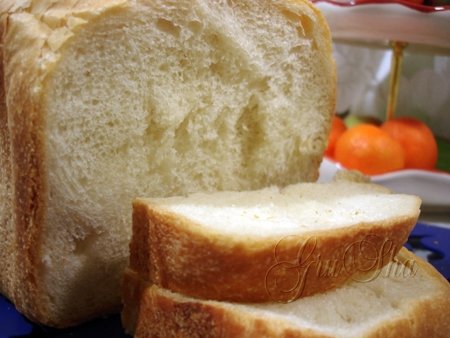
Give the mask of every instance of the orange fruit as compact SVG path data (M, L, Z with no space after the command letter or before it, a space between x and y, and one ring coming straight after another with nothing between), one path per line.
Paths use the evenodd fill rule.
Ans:
M411 117L400 117L385 122L381 127L385 131L402 145L405 155L405 168L434 169L436 165L438 156L438 149L435 137L427 125L421 121Z
M334 155L336 160L342 165L349 169L356 169L367 175L373 175L380 174L396 170L403 169L405 163L403 150L399 142L390 137L386 132L380 129L380 127L370 124L360 124L345 131L337 141Z
M324 154L330 157L333 157L336 143L339 137L344 133L347 128L344 122L340 117L336 116L334 116L332 121L331 130L329 136L327 147Z

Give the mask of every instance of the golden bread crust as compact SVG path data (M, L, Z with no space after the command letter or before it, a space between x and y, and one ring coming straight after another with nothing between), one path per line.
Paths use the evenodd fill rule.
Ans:
M122 283L122 300L123 308L121 314L122 323L124 328L131 334L136 326L139 313L140 309L140 304L144 291L152 285L142 280L137 273L130 269L126 269L123 276Z
M45 137L44 132L45 118L41 108L45 96L43 84L60 58L60 51L73 34L72 32L88 20L118 5L122 6L126 1L67 1L56 3L52 1L37 0L29 2L25 1L4 1L0 7L1 24L1 46L2 76L0 116L1 148L2 163L11 168L3 168L8 175L11 186L11 207L12 215L5 217L5 223L0 224L1 230L8 228L13 231L5 241L0 242L2 252L0 268L3 264L9 267L0 276L0 291L14 302L19 311L32 320L54 326L65 327L87 319L84 315L77 319L68 320L60 318L61 314L52 312L49 308L50 299L42 282L42 237L46 227L45 214L47 199L44 143ZM83 20L73 20L82 16Z
M6 23L6 14L7 9L0 8L0 102L0 199L1 203L0 208L0 240L0 293L9 294L12 292L12 284L15 277L14 273L13 264L15 236L15 231L13 231L12 208L11 202L12 198L11 163L11 146L9 133L4 82L3 51L3 34ZM6 6L6 1L1 5Z
M130 246L130 268L138 272L142 278L163 288L197 298L243 302L290 301L334 288L343 284L347 279L356 274L379 269L393 259L407 239L409 233L417 220L418 215L390 220L384 223L362 224L338 229L319 231L284 237L249 238L227 235L209 230L184 218L143 200L137 199L134 204L133 221L133 235Z
M264 337L299 337L300 332L302 337L324 338L329 336L306 329L300 329L292 326L281 320L272 320L268 321L232 306L223 306L219 303L192 299L168 292L154 285L153 286L142 280L136 272L128 269L124 275L124 309L122 313L123 324L128 333L140 338L149 337L243 337L253 338ZM135 290L139 290L139 302L135 296Z

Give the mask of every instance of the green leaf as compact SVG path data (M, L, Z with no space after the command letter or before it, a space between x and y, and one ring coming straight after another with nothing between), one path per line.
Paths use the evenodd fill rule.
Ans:
M436 168L439 170L445 171L450 173L450 141L438 138L437 140L438 150L438 159Z

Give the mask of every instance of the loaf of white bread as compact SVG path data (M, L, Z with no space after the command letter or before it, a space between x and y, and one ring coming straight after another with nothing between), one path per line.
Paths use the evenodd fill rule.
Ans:
M301 181L314 181L317 177L334 107L336 80L329 30L321 14L307 0L224 0L170 1L148 0L1 0L0 5L0 271L0 291L12 300L20 310L32 320L59 327L71 325L120 308L120 280L128 259L128 245L131 234L131 203L136 196L162 197L202 191L257 189L273 185L283 186Z
M246 192L221 192L160 199L139 199L134 202L133 232L129 267L126 271L123 283L123 326L137 337L428 337L446 337L450 331L450 284L431 266L402 247L418 217L420 202L418 197L392 193L386 189L372 184L341 181L330 183L305 183L289 186L283 189L271 188Z

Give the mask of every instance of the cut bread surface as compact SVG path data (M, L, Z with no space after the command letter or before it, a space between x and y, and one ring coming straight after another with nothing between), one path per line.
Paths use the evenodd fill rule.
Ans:
M391 219L407 217L417 215L420 201L417 197L398 194L391 194L389 190L382 187L368 184L354 184L345 182L329 184L306 184L292 185L285 188L274 187L256 191L234 192L221 192L213 195L207 194L195 194L188 197L175 197L163 199L154 199L148 200L149 204L166 211L184 217L189 221L206 230L226 235L267 237L281 235L297 235L303 232L312 232L349 227L360 224L380 223Z
M283 189L273 188L242 192L220 192L162 199L138 199L134 202L133 221L133 234L130 246L130 267L151 283L187 295L207 299L226 300L242 302L289 301L337 287L358 272L379 269L391 260L405 242L419 215L420 201L418 197L393 193L379 186L365 183L335 182L331 183L302 183L289 186Z
M2 168L11 172L11 185L2 185L2 196L11 197L12 223L2 209L0 231L15 230L1 245L0 267L13 265L8 276L16 275L10 283L2 273L1 289L29 318L58 326L66 326L115 309L119 304L119 280L128 259L128 242L131 236L130 209L133 198L139 196L160 197L202 191L258 189L265 186L315 180L326 143L335 101L335 73L328 28L321 14L307 1L156 1L98 0L66 1L34 0L0 6L7 18L2 44L5 90L4 103L8 116L1 116L1 131L10 134L1 145ZM12 154L6 151L11 144Z
M196 299L166 290L142 280L136 272L127 269L123 287L125 308L122 316L125 327L137 337L163 337L184 336L231 337L235 336L246 337L290 337L294 336L309 337L422 337L426 336L445 337L450 329L448 318L450 307L450 287L447 281L429 264L403 249L394 261L382 269L356 280L351 280L339 288L320 294L300 299L290 303L240 304Z

